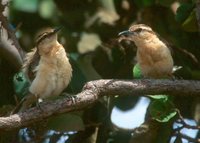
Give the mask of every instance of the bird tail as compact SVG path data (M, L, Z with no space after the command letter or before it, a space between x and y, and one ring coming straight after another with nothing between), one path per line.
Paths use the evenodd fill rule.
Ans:
M38 99L37 96L33 95L35 94L29 93L28 95L24 97L16 107L11 111L11 115L17 113L17 112L21 112L29 108L30 108L33 103L37 102Z

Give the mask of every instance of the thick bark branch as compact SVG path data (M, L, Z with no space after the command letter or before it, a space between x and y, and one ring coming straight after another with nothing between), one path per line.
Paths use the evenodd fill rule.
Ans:
M0 117L0 131L12 130L13 129L23 127L35 122L51 116L57 114L69 112L77 110L81 110L95 102L101 97L105 95L113 96L114 95L126 96L127 95L137 96L141 95L151 95L166 94L176 96L200 96L200 81L176 80L146 80L148 79L142 80L114 80L99 80L88 82L84 87L82 91L76 95L75 101L68 98L64 98L52 101L46 102L41 103L41 109L36 107L29 109L24 112L12 115L8 117Z

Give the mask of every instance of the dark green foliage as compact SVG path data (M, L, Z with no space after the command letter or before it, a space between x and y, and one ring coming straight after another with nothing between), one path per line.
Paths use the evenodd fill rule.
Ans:
M176 0L158 0L157 3L163 6L170 7L168 6L172 6L170 5Z
M181 4L177 10L177 12L175 18L178 22L183 23L188 17L192 11L194 7L194 4L192 3L185 3Z
M149 106L149 111L152 118L159 122L169 122L169 120L173 118L174 116L175 118L176 113L177 113L172 102L169 98L169 96L163 95L157 95L153 96L148 96L151 97L152 101Z
M138 7L142 7L151 6L155 4L155 0L135 0L135 2Z
M16 95L20 98L18 99L22 99L28 92L28 88L30 85L30 83L23 72L21 71L15 74L13 80L14 88Z

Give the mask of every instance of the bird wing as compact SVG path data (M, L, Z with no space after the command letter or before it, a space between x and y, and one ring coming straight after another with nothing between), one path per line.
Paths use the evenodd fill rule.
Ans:
M32 82L36 75L36 67L38 66L40 58L40 56L38 52L38 49L36 48L34 48L31 52L27 53L27 54L25 58L24 64L23 64L22 68L27 78L30 82Z
M156 34L161 41L165 44L170 51L173 56L173 48L172 50L173 44L170 42L169 42L163 38L157 33Z
M36 75L36 67L38 66L40 58L40 56L38 52L38 49L36 48L34 48L31 52L27 53L25 59L24 63L22 67L22 69L25 75L27 80L31 83L34 79ZM37 101L37 97L29 92L28 95L27 95L24 97L22 99L19 103L13 110L11 113L12 114L13 114L19 111L22 111L32 105L32 103L36 102Z

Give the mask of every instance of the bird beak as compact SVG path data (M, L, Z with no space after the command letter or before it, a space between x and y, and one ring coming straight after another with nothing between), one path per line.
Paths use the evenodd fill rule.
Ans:
M118 36L122 36L122 35L126 36L130 36L135 34L135 33L128 30L124 31L123 31L118 34Z
M55 29L54 29L53 33L55 33L59 32L62 28L63 27L59 27Z

